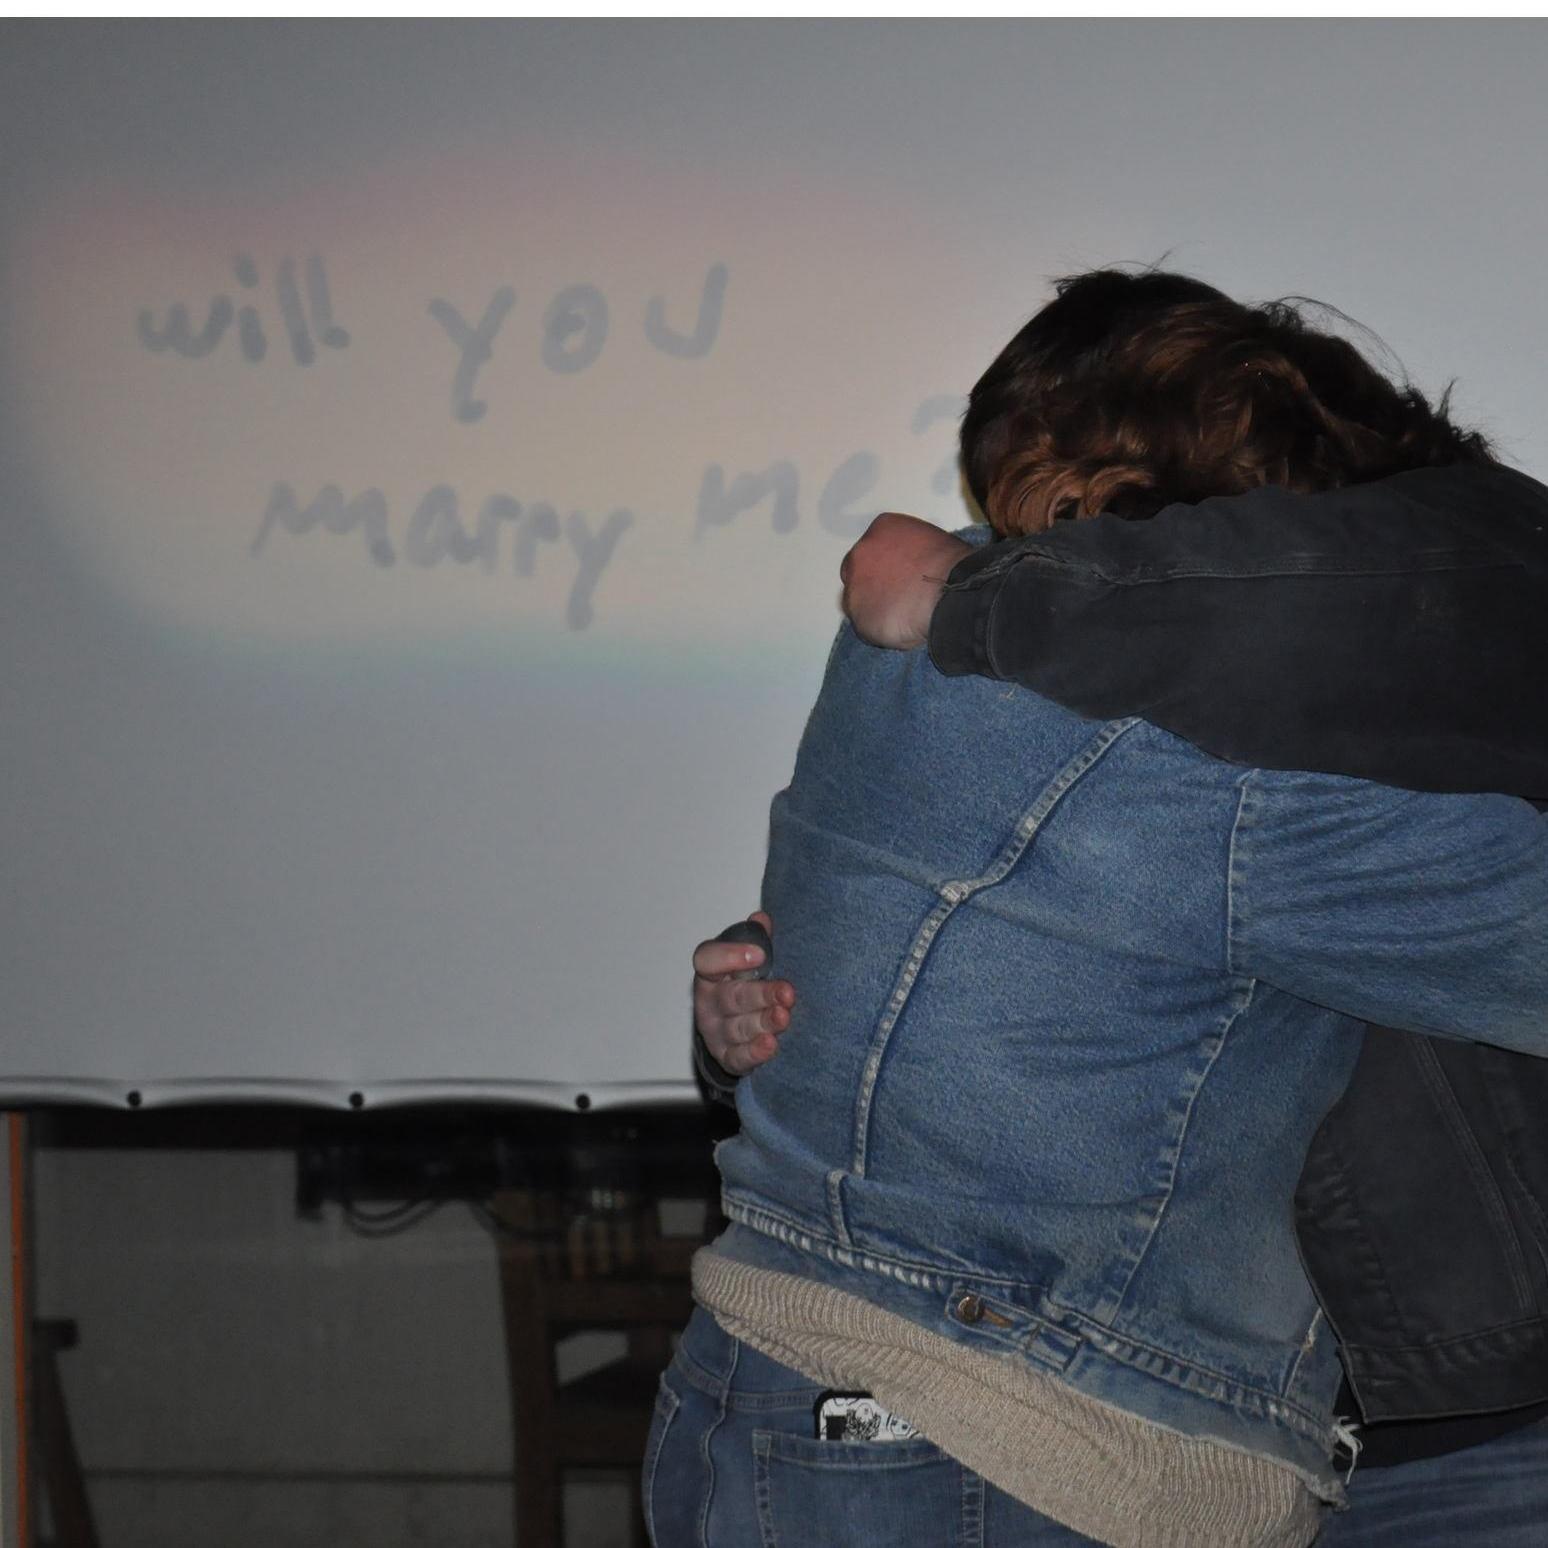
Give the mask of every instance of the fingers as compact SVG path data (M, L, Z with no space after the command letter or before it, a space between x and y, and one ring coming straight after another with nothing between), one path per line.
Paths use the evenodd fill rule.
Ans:
M778 1048L776 1037L764 1032L748 1043L727 1051L727 1057L732 1063L722 1065L736 1075L745 1075L772 1057Z
M708 940L700 943L693 953L693 970L697 978L714 980L760 967L763 963L765 954L759 946Z
M727 980L713 981L700 978L694 984L695 1024L714 1050L713 1039L717 1037L727 1043L745 1043L762 1031L776 1034L788 1027L790 1010L795 1000L794 987L784 980L755 981Z
M742 1075L776 1053L778 1036L788 1027L795 998L794 986L783 980L708 979L701 976L695 978L693 995L695 1024L712 1056L729 1072Z
M746 1043L736 1044L716 1055L707 1038L706 1045L711 1047L711 1052L723 1069L734 1076L744 1076L772 1058L778 1049L777 1037L768 1033L763 1033Z
M708 979L699 977L694 982L694 1009L701 1031L705 1030L703 1023L706 1019L718 1025L736 1022L745 1034L754 1019L759 1021L758 1031L778 1031L788 1024L788 1012L795 999L793 985L783 980Z
M786 980L748 978L743 975L762 966L766 956L761 947L712 939L700 943L693 955L694 978L693 989L694 1023L711 1055L730 1073L742 1075L771 1058L777 1050L777 1037L788 1027L795 998L795 988ZM760 910L747 916L772 936L774 923L768 914Z
M761 948L743 943L731 943L710 939L700 943L693 955L693 968L696 976L713 978L752 970L764 965L765 954ZM768 914L760 910L748 915L749 921L758 924L772 937L774 924Z

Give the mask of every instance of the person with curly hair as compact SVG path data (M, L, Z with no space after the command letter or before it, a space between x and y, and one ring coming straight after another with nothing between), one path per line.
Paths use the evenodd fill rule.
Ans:
M719 1152L732 1228L696 1265L700 1306L667 1379L646 1469L656 1542L869 1541L906 1522L917 1539L997 1543L1308 1543L1340 1500L1337 1347L1296 1255L1291 1202L1302 1158L1354 1067L1359 1018L1548 1054L1548 850L1537 814L1504 796L1442 796L1209 756L1152 715L1097 718L978 679L947 683L921 654L877 652L843 630L772 830L764 903L780 924L780 962L801 1000L765 991L743 1068L786 1020L780 1048L737 1092L743 1132ZM1000 539L1082 525L1095 534L1147 517L1159 536L1179 501L1246 540L1309 497L1324 528L1363 518L1343 493L1367 481L1497 473L1502 547L1523 543L1542 492L1495 465L1485 444L1285 307L1248 308L1181 276L1098 273L1067 282L975 387L963 431L964 471ZM824 1388L860 1390L920 1433L861 1447L800 1430ZM1349 606L1382 594L1380 565L1347 570ZM1401 496L1418 527L1437 511L1410 487ZM1245 524L1225 496L1259 502Z

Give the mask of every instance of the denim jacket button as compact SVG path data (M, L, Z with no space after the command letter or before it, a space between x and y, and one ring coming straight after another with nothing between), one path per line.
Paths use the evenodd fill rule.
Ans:
M965 1293L956 1300L954 1311L961 1322L971 1325L976 1324L982 1320L984 1315L984 1306L980 1297L971 1293Z

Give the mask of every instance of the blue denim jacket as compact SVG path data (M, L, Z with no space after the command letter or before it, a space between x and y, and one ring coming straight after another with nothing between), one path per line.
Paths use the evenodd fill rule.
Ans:
M1377 483L1297 496L1272 486L1127 523L1112 516L1066 523L1024 541L985 543L959 565L931 624L931 655L942 670L1009 678L1093 719L1139 714L1214 754L1246 765L1321 769L1418 789L1548 795L1548 719L1531 712L1548 637L1548 487L1508 467L1459 465L1415 469ZM1361 1464L1385 1464L1479 1443L1548 1411L1548 1062L1478 1044L1449 1043L1372 1026L1346 1094L1320 1127L1304 1165L1297 1198L1299 1247L1326 1316L1337 1330L1350 1389L1339 1404L1369 1420Z
M788 789L775 800L763 903L779 923L779 969L802 988L780 1055L739 1085L740 1133L718 1149L735 1256L848 1289L953 1339L1036 1363L1087 1394L1170 1428L1273 1458L1329 1493L1338 1357L1296 1254L1292 1197L1313 1132L1350 1077L1361 1017L1548 1054L1548 831L1528 805L1503 796L1427 796L1334 776L1253 770L1220 763L1142 720L1091 723L1017 686L941 676L923 654L873 650L842 629Z

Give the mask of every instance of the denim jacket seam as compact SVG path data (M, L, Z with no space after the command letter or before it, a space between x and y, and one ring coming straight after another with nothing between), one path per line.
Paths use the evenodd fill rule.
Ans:
M999 578L1026 560L1043 557L1027 549L1014 549L999 553L964 576L955 579L948 577L945 588L956 591L968 591L979 588L992 580ZM959 563L966 563L969 556L965 556Z
M1411 1062L1417 1068L1431 1098L1433 1108L1440 1116L1491 1228L1491 1237L1497 1248L1496 1261L1508 1264L1511 1286L1519 1303L1531 1303L1534 1297L1527 1259L1501 1186L1462 1103L1430 1045L1420 1041L1410 1046Z
M752 1202L724 1189L722 1203L727 1218L798 1249L825 1257L841 1266L878 1273L910 1287L948 1293L954 1282L965 1277L1010 1291L1040 1288L1009 1277L976 1274L964 1276L960 1271L943 1272L940 1265L896 1258L854 1245L846 1245L828 1237L808 1223L794 1220L762 1201Z
M944 1274L936 1265L917 1265L858 1248L845 1248L808 1227L786 1221L765 1205L741 1201L727 1194L723 1203L729 1219L848 1269L877 1273L909 1287L946 1295L962 1285L1000 1285L1012 1290L1036 1290L1049 1314L1039 1319L1081 1339L1095 1351L1127 1369L1184 1392L1240 1410L1260 1413L1320 1442L1327 1434L1327 1422L1315 1413L1271 1388L1254 1386L1170 1350L1117 1331L1095 1317L1048 1297L1041 1287L956 1268ZM1036 1358L1022 1349L1017 1353L1028 1359Z
M1271 1388L1253 1385L1186 1358L1178 1353L1126 1335L1115 1334L1110 1327L1073 1313L1072 1320L1082 1325L1082 1337L1092 1348L1125 1367L1186 1392L1241 1409L1258 1412L1319 1441L1330 1435L1326 1418ZM1138 1356L1171 1364L1186 1374L1180 1379L1148 1367ZM1206 1384L1215 1390L1204 1390Z
M852 1132L850 1174L865 1177L874 1097L886 1051L896 1027L906 1010L915 985L933 944L951 916L967 898L1003 882L1032 847L1039 832L1071 789L1140 721L1133 717L1106 722L1040 791L1030 807L1022 815L986 870L973 877L947 881L936 887L937 899L910 939L910 947L872 1033L856 1097Z
M1516 1197L1518 1202L1527 1212L1536 1228L1534 1234L1542 1241L1548 1244L1548 1216L1534 1188L1522 1172L1518 1156L1519 1141L1510 1135L1503 1122L1501 1126L1503 1138L1501 1149L1504 1164L1517 1190Z
M998 590L989 600L987 605L980 605L975 609L973 623L972 658L976 669L990 676L999 677L993 658L992 643L992 625L994 612L1004 594Z
M1239 915L1238 890L1245 879L1245 829L1251 825L1252 819L1248 811L1249 789L1259 772L1250 768L1239 780L1237 805L1228 842L1225 877L1225 903L1224 936L1226 972L1234 976L1240 976L1236 960L1236 934Z
M786 805L779 816L782 823L828 839L863 857L875 857L888 867L890 874L902 881L910 883L925 892L939 892L940 884L937 875L922 864L915 863L873 842L845 833L837 833L798 807Z
M1238 995L1238 1002L1215 1035L1215 1047L1211 1051L1188 1099L1174 1144L1165 1188L1159 1205L1154 1212L1143 1243L1135 1255L1116 1298L1114 1312L1122 1308L1134 1279L1142 1266L1160 1230L1176 1188L1177 1174L1186 1148L1196 1106L1229 1040L1230 1035L1237 1022L1250 1006L1257 981L1250 981Z
M1399 1344L1377 1343L1367 1338L1341 1340L1346 1346L1352 1343L1354 1348L1371 1350L1383 1357L1410 1355L1434 1355L1489 1339L1514 1334L1529 1334L1548 1330L1548 1314L1535 1314L1505 1322L1470 1329L1463 1333Z
M953 883L947 883L910 939L909 950L886 1001L881 1017L873 1029L856 1096L851 1143L850 1175L866 1176L871 1118L875 1089L880 1077L881 1066L893 1032L907 1007L915 983L937 935L961 901Z
M1324 1317L1322 1309L1319 1304L1314 1310L1307 1332L1298 1348L1285 1381L1285 1389L1287 1393L1293 1389L1298 1378L1301 1365L1305 1357L1315 1347L1317 1330Z

